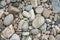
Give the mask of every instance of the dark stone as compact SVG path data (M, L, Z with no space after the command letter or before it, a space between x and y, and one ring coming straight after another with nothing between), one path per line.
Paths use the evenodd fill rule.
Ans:
M1 10L4 6L0 4L0 8Z

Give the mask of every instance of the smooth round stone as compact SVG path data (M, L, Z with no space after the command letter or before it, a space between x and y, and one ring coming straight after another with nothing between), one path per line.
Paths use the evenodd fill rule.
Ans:
M23 37L24 36L28 36L29 34L29 32L22 32Z
M55 40L54 36L52 35L50 35L49 40Z
M27 40L31 40L33 39L29 36L25 39Z
M44 17L40 16L42 15L36 15L39 17L37 17L33 20L32 25L34 28L39 28L45 21Z
M14 18L12 14L10 14L6 16L4 20L4 25L10 25L12 22Z
M43 7L41 6L39 6L35 9L36 13L42 13L43 11Z
M60 40L60 35L58 35L60 34L56 35L55 40Z
M39 32L39 30L37 29L32 29L31 32L33 34L38 34Z
M20 39L19 35L15 34L14 33L10 39L11 40L20 40Z

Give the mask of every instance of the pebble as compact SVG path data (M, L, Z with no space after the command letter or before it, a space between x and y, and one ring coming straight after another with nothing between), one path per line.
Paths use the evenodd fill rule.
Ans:
M46 23L40 28L42 31L42 33L45 33L46 32L47 24Z
M60 40L60 35L58 35L60 34L56 35L55 40Z
M4 6L0 3L0 9L3 9Z
M31 32L33 35L36 34L40 33L39 32L39 30L37 29L32 29Z
M39 17L37 17L33 20L32 25L34 28L39 28L45 21L44 17L38 14L37 16ZM39 15L39 16L38 15Z
M37 38L33 38L33 40L40 40Z
M40 15L43 11L43 7L41 6L39 6L35 9L36 13L40 13Z
M20 39L19 35L15 34L14 33L10 39L11 40L20 40Z
M1 5L6 6L6 4L5 0L3 1L1 1Z
M54 21L57 21L58 15L59 14L55 14Z
M0 28L1 28L5 27L3 26L3 22L4 21L0 20Z
M32 9L28 12L32 15L31 16L30 20L34 20L35 18L35 14L33 9Z
M21 20L18 25L18 29L23 29L21 30L27 31L28 29L28 22L27 21Z
M31 16L29 12L25 11L23 11L23 15L28 18L32 17Z
M23 37L24 36L28 36L29 34L29 32L22 32Z
M6 16L4 20L4 25L10 25L12 22L14 18L12 14L10 14Z
M46 8L44 8L43 15L45 18L48 18L52 12L52 11Z
M32 9L32 5L27 5L26 8L27 11L30 11Z
M0 9L0 18L1 18L4 12L4 10L2 9Z
M10 2L16 2L18 0L10 0Z
M59 0L50 0L52 3L52 8L54 13L59 13L60 11L60 6L59 8L60 3L59 5Z
M8 38L15 32L12 25L11 25L7 27L2 31L1 36L3 38Z
M31 0L31 3L32 7L37 7L38 5L37 0Z
M19 9L13 6L9 5L8 11L11 13L19 13L21 11Z
M49 40L55 40L55 37L52 35L50 35L49 38Z
M25 39L27 40L31 40L33 39L29 36Z
M42 2L46 2L48 0L42 0Z

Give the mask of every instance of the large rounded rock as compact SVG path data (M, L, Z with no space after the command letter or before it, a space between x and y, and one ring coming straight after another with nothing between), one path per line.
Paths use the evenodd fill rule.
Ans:
M4 21L4 25L10 25L12 22L14 18L12 14L9 14L9 15L5 17Z
M13 36L9 39L12 40L20 40L20 39L19 35L15 34L13 34Z
M42 15L37 15L37 17L33 20L32 25L34 28L39 28L45 21L44 17L40 16Z

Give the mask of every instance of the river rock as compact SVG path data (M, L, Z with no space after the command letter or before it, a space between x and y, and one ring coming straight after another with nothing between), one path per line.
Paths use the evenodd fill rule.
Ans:
M22 32L23 37L24 36L28 36L29 34L29 32Z
M31 15L30 20L34 20L35 18L35 14L33 9L32 8L29 12Z
M23 15L28 18L32 17L31 16L29 12L25 11L23 11Z
M21 20L18 24L18 29L23 29L21 30L27 31L28 29L28 22L23 20Z
M11 25L7 27L2 31L1 35L2 37L3 38L8 38L15 32L12 25Z
M39 17L37 17L33 20L32 25L34 28L39 28L45 21L44 17L38 14L37 16ZM39 16L38 15L39 15Z
M9 4L8 11L11 13L19 13L21 11L19 9L13 6L10 6Z
M11 40L20 40L20 39L19 35L15 34L14 33L10 39Z
M4 25L10 25L12 22L14 18L12 14L10 14L6 16L4 20Z
M33 34L38 34L39 32L39 30L37 29L32 29L31 32Z
M38 5L37 0L31 0L32 7L37 7Z
M46 8L44 8L43 15L43 16L47 18L48 17L49 17L52 12L52 11Z
M40 13L40 15L43 11L43 7L41 6L39 6L35 9L36 13Z

